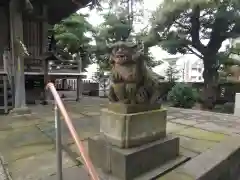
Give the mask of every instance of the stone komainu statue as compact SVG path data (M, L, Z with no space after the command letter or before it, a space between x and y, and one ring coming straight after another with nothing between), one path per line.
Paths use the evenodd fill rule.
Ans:
M138 50L136 45L130 43L124 42L117 42L112 47L112 53L110 59L110 64L112 65L111 74L111 84L109 92L109 100L112 102L118 102L126 104L152 104L159 103L162 93L160 88L162 80L160 76L149 69L145 64L144 55Z

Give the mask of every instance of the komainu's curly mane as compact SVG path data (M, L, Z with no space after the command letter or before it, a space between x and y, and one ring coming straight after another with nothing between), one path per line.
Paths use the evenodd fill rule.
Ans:
M156 103L161 93L157 90L160 86L159 82L161 82L157 78L158 75L154 74L149 68L147 68L144 62L144 57L140 52L136 50L136 47L130 46L123 42L121 42L116 44L113 48L110 60L112 66L111 73L111 78L112 84L110 87L109 98L111 102L121 102L127 104L139 104Z

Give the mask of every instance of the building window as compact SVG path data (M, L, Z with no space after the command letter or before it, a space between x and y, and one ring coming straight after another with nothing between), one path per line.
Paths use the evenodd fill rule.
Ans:
M197 78L200 80L202 80L202 77L200 76Z
M197 71L197 68L192 68L193 71Z
M201 68L198 68L198 69L199 74L202 70Z

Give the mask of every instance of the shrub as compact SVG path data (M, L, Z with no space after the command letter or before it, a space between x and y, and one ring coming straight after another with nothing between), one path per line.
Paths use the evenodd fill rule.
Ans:
M233 114L234 113L234 109L235 103L233 102L227 102L221 105L216 105L214 109L216 112L225 113L229 114Z
M198 94L197 91L190 86L186 84L182 83L178 83L172 88L168 94L168 98L167 98L170 103L175 107L188 108L192 108L196 102L198 98Z

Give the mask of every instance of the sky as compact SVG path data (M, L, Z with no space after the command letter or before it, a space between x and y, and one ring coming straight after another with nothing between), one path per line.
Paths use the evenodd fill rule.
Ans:
M135 24L135 30L138 31L147 26L151 12L155 10L162 1L163 0L142 0L144 1L143 4L145 10L144 13L144 22L140 24ZM103 22L103 18L102 18L100 13L99 13L95 10L90 11L89 8L83 8L78 11L84 14L89 14L88 21L94 26L96 26L102 23ZM167 58L179 56L180 55L171 55L159 47L152 47L150 50L150 51L155 59L158 60L166 59ZM88 79L92 74L92 73L96 72L97 66L96 64L93 64L86 68L87 72ZM162 65L155 67L153 70L157 73L161 71L162 71L164 65ZM188 55L186 55L186 58L188 58ZM192 58L191 54L189 58ZM204 44L206 43L204 42L203 42Z
M144 19L143 23L139 24L135 24L135 30L138 31L147 26L149 18L151 13L150 12L154 11L162 1L163 0L152 0L150 4L149 1L150 0L144 0L143 5L145 10L144 13ZM103 18L102 18L100 13L99 13L95 10L90 11L89 8L83 8L78 11L84 14L89 14L88 20L92 25L96 26L102 23L103 22ZM167 58L171 56L170 54L165 51L164 51L159 47L154 47L150 49L150 51L155 59L158 60ZM90 77L92 73L96 72L97 66L96 64L92 64L87 68L86 69L88 73L87 74L88 77Z

